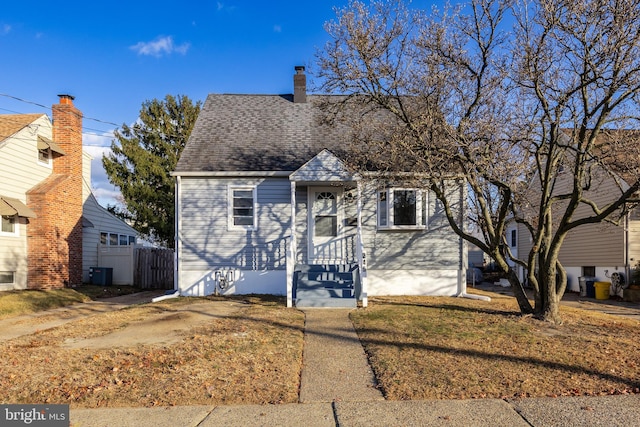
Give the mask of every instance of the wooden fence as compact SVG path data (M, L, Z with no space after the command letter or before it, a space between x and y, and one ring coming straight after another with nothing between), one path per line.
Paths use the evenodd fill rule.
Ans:
M134 279L135 285L143 289L173 289L174 285L174 251L171 249L145 248L136 248L136 260L135 275Z

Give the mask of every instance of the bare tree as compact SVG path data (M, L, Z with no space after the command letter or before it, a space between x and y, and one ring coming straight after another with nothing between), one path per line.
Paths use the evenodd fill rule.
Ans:
M331 40L318 55L318 75L322 90L344 96L327 100L327 112L351 125L353 144L349 147L353 166L361 170L370 168L390 172L407 172L430 177L430 187L442 203L455 232L487 253L510 281L522 313L534 313L541 319L560 323L558 304L566 289L567 275L557 256L564 240L578 226L623 218L638 187L639 133L619 131L638 127L638 101L640 94L640 0L567 1L545 0L514 2L507 0L472 0L468 5L429 11L411 9L400 0L382 0L364 4L355 0L336 12L336 19L325 24ZM458 221L446 191L446 179L456 175L465 179L469 189L470 219L483 235L479 239ZM505 229L514 220L529 231L531 251L516 259L505 242ZM510 259L528 270L527 279L535 291L535 307L531 305ZM604 201L592 197L606 178L615 181L618 190ZM375 115L376 120L365 120L367 115Z

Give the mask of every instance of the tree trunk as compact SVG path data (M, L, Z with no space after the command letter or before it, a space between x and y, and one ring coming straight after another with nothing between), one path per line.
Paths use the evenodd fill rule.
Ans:
M559 303L561 296L558 292L555 262L554 265L541 268L539 280L539 290L535 300L535 316L541 320L558 324L563 323L559 313ZM560 289L564 289L564 286L560 286Z
M518 278L516 273L511 267L507 273L507 278L510 283L522 314L531 314L535 312L529 301L523 286L521 282Z

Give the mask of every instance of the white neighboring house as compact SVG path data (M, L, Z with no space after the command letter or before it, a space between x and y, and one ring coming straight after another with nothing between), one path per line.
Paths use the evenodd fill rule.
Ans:
M90 184L92 156L84 151L83 156L83 282L90 283L90 268L95 267L113 268L112 285L134 285L134 278L135 246L138 240L138 232L122 220L110 213L107 209L100 205L91 190Z
M0 230L0 290L19 289L27 288L28 261L27 256L27 230L30 220L38 216L33 210L27 207L27 192L52 174L52 164L54 159L65 154L56 144L45 148L46 141L52 141L52 124L45 114L23 114L21 115L0 115L0 213L2 220L2 226Z
M121 257L114 266L113 284L133 284L133 245L138 237L135 230L100 206L90 190L90 156L82 151L82 114L75 108L71 95L61 95L60 104L53 105L54 124L46 114L22 114L0 115L0 214L2 221L0 232L0 290L25 289L47 289L76 286L89 280L89 267L112 267L106 264L100 265L108 258L100 257L99 242L105 242L103 249L122 251L125 247L131 255L124 262ZM120 277L122 271L129 271L124 279Z

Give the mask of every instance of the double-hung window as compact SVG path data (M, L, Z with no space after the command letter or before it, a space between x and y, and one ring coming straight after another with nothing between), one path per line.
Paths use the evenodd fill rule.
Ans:
M229 229L247 229L252 230L257 228L256 215L256 187L229 187Z
M378 228L383 229L422 229L427 227L427 212L428 200L426 191L419 189L395 188L378 190L377 198Z
M17 235L18 231L17 222L17 215L1 215L1 223L0 234L9 235Z

